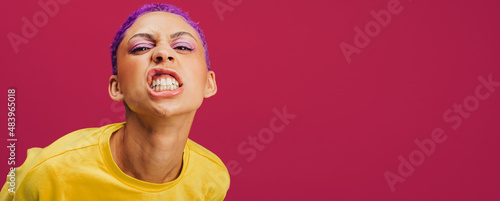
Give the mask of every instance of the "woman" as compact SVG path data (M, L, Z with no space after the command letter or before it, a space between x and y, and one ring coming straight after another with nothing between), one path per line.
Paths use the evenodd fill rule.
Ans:
M111 48L113 74L110 78L108 87L110 97L114 100L123 102L126 109L126 122L76 131L63 137L44 149L36 148L30 149L25 163L16 170L16 182L14 190L6 183L2 189L0 200L223 200L229 187L229 173L218 156L187 138L196 112L204 99L213 96L217 91L214 71L210 71L204 35L195 23L179 9L167 4L150 4L142 7L131 14L116 35Z

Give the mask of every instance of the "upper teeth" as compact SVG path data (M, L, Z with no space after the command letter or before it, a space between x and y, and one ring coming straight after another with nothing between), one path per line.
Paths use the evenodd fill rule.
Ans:
M179 88L179 83L174 79L169 77L167 78L159 78L153 81L150 87L154 90L156 91L169 90L174 90L178 88Z

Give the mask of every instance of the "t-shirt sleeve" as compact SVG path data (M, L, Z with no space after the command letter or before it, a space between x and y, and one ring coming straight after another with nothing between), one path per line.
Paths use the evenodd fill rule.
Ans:
M209 190L205 198L205 200L214 201L221 201L225 198L229 188L230 184L230 178L228 173L226 169L224 167L223 171L222 169L217 173L211 175L211 180L212 181L208 182Z
M7 181L4 185L0 194L0 201L34 201L38 200L35 195L36 189L32 189L32 187L27 187L26 184L32 183L30 182L25 182L16 180L12 181L10 180L11 176L7 176ZM24 179L28 179L29 181L29 177L25 177ZM12 171L8 173L11 175Z
M18 181L16 180L11 186L10 176L8 176L7 181L4 185L0 193L0 201L34 201L39 200L36 195L36 192L38 192L36 188L37 185L33 185L33 184L38 182L39 179L43 179L44 178L39 178L31 179L30 176L26 176L22 181ZM10 171L9 174L11 173Z
M5 184L4 184L0 193L0 201L12 201L14 197L14 194L8 190L10 188L10 184L9 182L5 182Z
M29 196L35 192L37 192L33 189L28 189L27 191L25 186L26 180L30 180L27 175L32 169L35 166L39 163L40 151L43 149L37 148L30 148L27 153L27 157L23 164L19 167L15 168L15 171L10 171L6 177L6 181L2 188L0 192L0 201L10 201L39 200L37 199L33 199L33 196ZM20 191L20 187L26 190Z

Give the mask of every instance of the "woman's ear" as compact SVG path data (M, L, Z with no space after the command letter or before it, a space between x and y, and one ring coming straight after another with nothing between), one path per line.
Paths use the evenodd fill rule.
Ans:
M109 84L108 89L109 94L112 100L117 101L123 101L123 94L119 85L117 75L112 75L109 80Z
M208 98L216 94L217 90L216 80L215 78L215 74L213 71L209 70L207 73L207 78L205 88L204 98Z

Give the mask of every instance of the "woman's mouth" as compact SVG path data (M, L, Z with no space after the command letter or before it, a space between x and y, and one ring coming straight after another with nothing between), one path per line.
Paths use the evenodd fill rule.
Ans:
M147 73L147 82L148 90L151 96L159 98L164 97L170 97L175 96L181 93L183 88L182 89L183 84L182 80L178 73L171 69L159 67L151 68Z
M157 76L153 77L153 80L150 86L154 91L159 92L159 91L172 90L178 89L180 86L177 80L169 75L165 74L164 74Z

